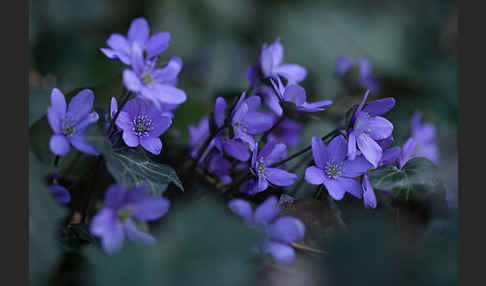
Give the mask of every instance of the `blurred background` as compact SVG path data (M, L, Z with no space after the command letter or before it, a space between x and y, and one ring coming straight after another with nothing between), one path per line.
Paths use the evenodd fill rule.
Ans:
M342 81L335 75L334 64L337 56L364 57L371 61L373 74L378 77L380 90L372 98L392 96L398 101L395 108L385 116L395 124L394 136L397 144L402 144L410 135L410 121L414 111L421 110L425 121L435 124L439 142L441 171L452 201L456 201L458 188L457 177L458 51L457 2L450 0L399 0L395 1L307 0L294 1L288 0L172 0L164 1L94 0L74 1L52 0L30 0L29 15L29 41L30 123L44 115L48 104L50 90L56 86L66 93L75 88L98 86L119 76L125 67L105 57L99 49L106 46L105 40L113 33L126 34L130 23L134 18L142 16L148 20L152 32L167 31L171 34L170 48L162 54L162 59L180 55L184 62L178 85L187 92L188 100L177 109L172 132L188 143L187 125L196 125L201 118L209 113L216 96L228 92L242 92L248 85L246 69L256 63L262 44L272 42L279 36L284 49L284 62L300 64L308 70L308 77L301 83L311 101L331 99L335 102L329 110L320 113L305 125L298 149L307 145L311 138L335 128L347 109L361 100L363 92L346 93ZM296 270L284 269L284 275L276 276L268 275L268 281L278 285L310 285L308 279L311 268L306 261L299 264L301 275L294 275ZM382 244L370 238L373 244L367 251L349 260L364 261L375 254L374 249L381 249ZM432 252L413 258L423 263L444 252L434 252L444 245L435 245ZM335 273L346 275L347 260L335 264ZM346 248L357 243L348 237L337 247ZM450 277L446 275L433 281L439 285ZM342 285L355 285L350 276ZM350 266L358 268L367 267L358 263ZM431 232L442 229L440 223ZM435 285L428 279L423 285ZM442 270L455 268L448 264ZM408 263L417 263L411 260L401 260ZM370 284L380 283L370 279Z

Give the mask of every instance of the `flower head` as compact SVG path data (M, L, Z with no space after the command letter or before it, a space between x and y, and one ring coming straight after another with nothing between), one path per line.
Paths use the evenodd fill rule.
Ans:
M296 175L280 168L271 167L271 165L275 163L280 159L286 156L287 152L287 147L282 143L278 143L275 141L269 141L259 153L257 145L253 151L251 165L252 170L257 177L256 183L247 183L245 187L252 187L246 190L243 188L240 190L252 195L266 190L269 182L274 185L279 186L289 186L293 184L297 178ZM250 180L250 182L254 182L254 180Z
M62 156L68 153L71 144L80 151L92 155L100 154L89 144L84 139L84 135L86 130L89 125L97 121L99 117L96 112L89 113L93 106L94 95L92 91L88 89L82 90L73 97L67 107L64 95L59 89L54 88L51 93L51 104L48 108L47 115L49 123L54 132L50 139L49 145L52 152L58 156Z
M437 141L436 136L436 131L434 125L431 123L420 123L422 116L422 112L415 112L412 119L412 137L416 144L413 156L416 157L423 157L428 159L433 162L437 165L439 164L439 150Z
M162 143L159 138L169 127L172 123L171 117L159 111L155 106L138 97L135 98L135 99L128 101L123 109L120 113L115 123L123 132L122 136L127 146L131 147L135 147L140 144L146 150L158 156L162 148Z
M331 140L327 148L319 137L312 137L312 151L315 165L307 168L305 172L305 180L309 183L315 185L319 185L323 184L332 198L339 200L343 198L345 191L358 198L362 198L362 190L361 186L354 178L362 175L373 166L362 156L358 156L353 160L346 160L346 142L343 136L340 135Z
M393 129L392 123L383 117L379 116L389 111L395 104L394 98L390 97L374 101L369 103L363 108L369 93L369 89L365 94L363 99L354 114L352 122L353 124L349 132L348 151L348 155L352 161L356 156L356 144L364 156L374 167L377 167L383 155L383 150L377 142L377 140L385 139L391 136Z
M336 61L336 72L339 77L343 78L349 71L355 67L359 68L358 82L362 88L371 90L374 93L378 92L378 85L377 78L371 74L371 66L368 60L363 58L359 58L355 60L351 58L343 56L339 56Z
M261 102L260 97L256 96L252 96L246 99L246 92L243 92L230 115L229 121L234 131L234 139L239 139L249 144L251 150L253 150L256 144L252 136L266 131L272 128L274 122L272 116L266 113L258 112ZM225 100L221 97L219 97L216 102L214 113L214 119L217 126L220 127L226 121L224 113L226 106Z
M155 220L161 217L167 213L170 204L168 200L162 197L151 197L146 194L146 186L142 185L132 189L128 189L119 185L111 185L107 190L105 194L105 202L106 206L93 217L90 227L90 232L102 238L102 245L105 251L110 254L122 248L125 236L131 241L145 243L154 243L155 239L150 234L137 230L136 225L136 221L142 222Z
M266 43L263 44L258 64L256 66L248 68L248 79L253 87L257 84L259 74L263 76L263 78L276 78L280 76L284 77L289 83L297 83L305 79L307 73L306 69L296 64L282 64L283 60L283 48L278 37L275 42L269 45Z
M266 104L273 112L279 116L282 116L283 110L281 106L281 102L293 102L296 106L297 110L305 112L317 112L325 110L323 107L332 104L332 100L325 100L312 103L306 102L306 93L304 88L297 84L291 83L284 86L280 78L274 79L269 79L273 86L273 89L263 85L258 89L258 93L262 94L264 98Z
M178 57L172 57L167 66L163 68L159 68L155 66L156 60L144 60L142 48L135 43L132 48L131 63L132 69L126 69L123 73L123 83L127 89L154 103L159 110L172 109L186 100L186 95L184 91L174 86L178 75L182 67L182 60Z
M299 219L289 216L285 216L275 219L279 215L280 211L277 199L274 195L268 198L253 211L251 206L247 201L240 199L234 199L229 202L228 205L232 212L242 217L246 224L251 227L255 227L261 230L265 235L265 241L259 247L260 252L271 254L277 263L284 264L292 263L295 258L295 250L287 244L298 241L304 238L305 234L305 226Z
M146 55L147 59L151 59L157 56L168 48L170 39L170 34L167 32L160 32L150 36L150 29L146 19L141 17L133 20L130 25L127 37L116 33L112 34L106 42L110 49L104 48L99 49L109 58L119 60L127 65L132 65L132 54L134 45L138 45Z

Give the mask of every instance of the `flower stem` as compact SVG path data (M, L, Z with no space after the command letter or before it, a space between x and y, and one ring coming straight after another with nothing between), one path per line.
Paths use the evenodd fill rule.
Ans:
M271 167L275 167L283 164L303 154L312 149L312 147L311 145L301 150L296 153L285 158L269 166ZM338 132L343 128L340 127L333 130L321 138L324 141L328 139Z
M110 123L108 131L109 137L110 137L114 134L114 130L113 130L115 123L115 122L123 108L127 102L130 96L130 92L129 91L125 89L125 93L124 91L125 96L115 115L112 119Z
M60 158L60 156L56 155L55 158L54 162L54 166L57 166L59 162Z

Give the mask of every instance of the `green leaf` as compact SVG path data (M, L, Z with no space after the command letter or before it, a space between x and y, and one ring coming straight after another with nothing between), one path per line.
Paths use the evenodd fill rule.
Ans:
M437 168L432 162L424 158L413 158L406 163L401 170L393 165L386 165L373 170L369 173L370 181L372 185L375 189L392 191L394 200L403 200L407 201L411 195L416 195L412 193L415 190L423 191L423 187L427 188L431 188L435 186L439 183Z
M156 162L149 158L141 148L130 148L123 146L113 148L111 143L103 129L100 125L93 125L86 131L85 140L94 146L105 157L107 169L114 178L117 183L130 187L137 186L144 182L148 184L149 192L153 195L161 195L167 184L174 183L179 189L184 190L182 183L175 172L170 166Z
M52 195L48 191L45 178L47 174L55 171L54 169L41 163L31 151L29 154L29 269L31 285L46 285L48 280L55 271L60 259L61 251L61 247L56 234L60 223L65 217L66 213L66 209L56 201Z
M126 240L125 248L111 256L104 255L98 250L94 248L87 248L85 253L90 261L88 270L89 278L94 280L88 285L177 285L182 286L197 285L202 286L253 285L257 273L257 265L250 260L255 256L251 248L259 243L261 237L255 232L245 227L240 218L232 214L224 206L223 202L211 198L202 200L193 200L183 205L179 205L165 217L161 229L154 234L157 241L155 245L138 245Z

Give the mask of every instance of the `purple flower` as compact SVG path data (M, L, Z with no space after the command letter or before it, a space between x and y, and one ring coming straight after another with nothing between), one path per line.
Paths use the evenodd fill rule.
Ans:
M129 190L121 185L111 185L107 190L105 194L105 201L106 207L101 210L93 217L90 228L91 233L101 237L104 250L110 255L122 247L125 237L134 242L146 243L150 244L155 243L155 238L149 234L137 230L135 222L138 221L142 222L155 220L166 214L169 208L170 202L166 199L162 197L153 197L146 195L146 185L142 185Z
M378 92L378 85L377 78L371 74L371 66L368 60L361 58L354 60L348 57L341 56L336 59L336 72L340 78L344 77L354 66L359 68L358 82L362 88L371 90L374 93Z
M150 105L145 101L137 96L135 99L128 101L123 109L120 113L115 123L123 132L122 136L127 146L131 147L135 147L140 144L146 150L158 156L162 148L162 143L159 138L168 128L172 123L171 117L159 111L154 105Z
M393 137L389 136L391 137L378 141L378 143L384 151L382 158L378 164L379 166L391 164L395 164L398 160L400 170L406 162L412 158L411 155L415 147L415 143L413 138L409 138L401 149L399 146L388 148L393 142ZM363 198L364 204L366 208L376 208L377 204L375 193L373 188L369 180L368 174L366 173L362 176ZM390 190L378 190L387 194L391 194Z
M261 99L257 96L252 96L248 98L245 97L246 92L243 92L230 116L229 122L233 129L234 133L234 139L239 139L249 144L251 150L253 150L256 144L252 135L255 135L269 130L273 125L273 119L271 115L260 112L258 110L261 104ZM223 97L219 97L216 102L214 113L214 119L217 126L221 127L225 121L224 111L226 107L226 103Z
M127 65L132 65L132 54L134 45L137 45L146 53L147 59L151 59L157 56L168 48L170 39L170 34L167 32L160 32L150 37L150 28L145 18L136 18L131 22L128 33L126 38L120 34L115 33L110 36L106 42L110 49L104 48L99 49L109 58L119 60Z
M434 125L431 123L425 123L421 124L422 114L421 112L415 112L412 119L412 137L414 138L416 145L413 156L416 157L423 157L428 159L433 162L437 165L439 164L439 150L437 141L436 136L436 131Z
M214 146L222 153L223 151L230 156L238 160L244 162L250 159L250 153L247 146L244 143L237 139L231 139L227 136L219 135L210 143L210 148Z
M252 195L264 191L268 186L268 182L277 186L289 186L293 184L297 178L296 175L280 168L269 167L274 163L287 155L287 148L284 144L273 141L269 141L262 150L258 154L258 146L255 146L252 156L251 167L254 173L257 176L257 180L255 184L251 184L251 189L244 191Z
M189 125L189 127L190 143L189 143L191 150L191 156L192 158L196 158L197 154L202 146L202 145L206 140L209 135L209 121L207 117L203 117L197 126Z
M53 183L54 184L48 186L48 189L51 194L54 195L55 199L60 203L66 204L70 202L71 198L70 194L66 188L58 184L57 180L61 177L61 175L57 173L53 173L55 174L50 174L47 176L48 182L52 181Z
M349 129L348 154L349 157L352 161L356 156L356 144L366 159L376 167L378 166L383 154L383 150L375 140L381 140L391 136L393 129L392 123L379 115L386 113L395 105L395 99L391 97L385 98L371 102L363 109L363 106L369 94L369 89L365 94L363 99L353 116L353 126Z
M208 168L207 166L208 171L219 176L220 180L226 183L231 183L232 181L230 174L232 166L231 162L224 158L222 154L217 152L212 152L208 157Z
M52 195L54 195L55 199L60 203L66 204L70 202L71 201L71 197L67 189L64 187L60 185L50 185L52 186L48 186L48 188Z
M51 104L48 108L47 115L49 123L54 132L50 139L49 145L51 150L55 155L62 156L68 153L71 144L80 151L92 155L100 154L90 145L84 139L84 135L86 130L89 125L97 121L99 117L96 112L89 113L93 106L94 95L92 91L88 89L80 90L71 100L67 108L64 95L59 89L54 88L51 93Z
M178 105L186 101L186 95L184 91L173 86L182 67L182 60L178 57L172 57L165 68L155 68L155 60L144 60L141 47L134 43L132 49L132 70L126 69L123 73L123 82L126 88L131 91L154 103L159 110L163 110L165 105Z
M270 79L274 89L273 90L267 86L262 86L258 89L258 93L262 94L264 98L266 104L273 112L279 116L282 116L283 110L281 106L281 102L293 102L296 106L297 110L305 112L317 112L325 110L323 107L332 104L332 100L325 100L312 103L306 102L306 93L304 88L297 84L291 83L286 86L284 86L281 80L278 77L276 80Z
M258 65L248 69L248 79L252 87L256 85L259 73L265 78L276 78L280 76L284 77L290 83L297 83L305 79L307 73L306 69L296 64L282 64L283 58L283 48L278 37L275 42L269 45L265 42L262 47Z
M299 136L302 129L303 125L297 121L290 119L283 119L274 129L268 136L268 141L272 141L275 140L285 144L289 147L297 146L300 142L300 138Z
M413 158L413 154L416 146L415 140L411 137L406 141L401 149L401 151L399 157L399 168L402 169L405 164L411 159Z
M362 156L358 156L353 160L345 160L346 154L346 142L343 136L340 135L331 140L327 148L319 137L312 137L312 150L314 161L316 165L307 168L305 174L305 180L309 183L315 185L323 184L332 198L336 200L341 200L346 192L347 192L358 198L362 198L362 190L361 186L354 178L362 175L371 168L371 164Z
M247 201L240 199L234 199L229 202L228 205L232 212L243 218L246 225L250 227L260 229L265 235L265 241L259 246L259 250L263 253L271 254L277 263L282 264L288 264L293 262L295 258L295 250L287 244L298 241L304 238L305 234L305 226L299 219L289 216L284 216L274 220L280 212L280 210L276 196L271 196L261 204L253 211L251 205Z

